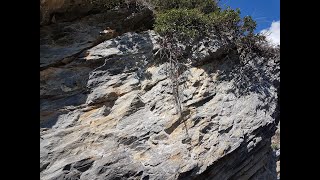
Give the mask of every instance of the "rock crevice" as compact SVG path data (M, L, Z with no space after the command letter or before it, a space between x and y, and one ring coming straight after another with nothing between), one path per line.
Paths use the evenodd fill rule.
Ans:
M185 79L181 89L183 112L181 117L177 114L171 91L170 78L165 75L166 63L154 63L159 60L153 55L159 47L157 40L158 35L153 30L144 30L135 32L141 23L149 23L148 14L143 10L139 16L134 17L128 12L114 12L108 11L101 14L91 14L80 19L48 25L40 28L43 34L40 38L40 122L40 176L41 180L66 179L216 179L276 179L276 167L275 152L271 147L275 140L271 141L276 131L279 118L280 81L279 72L279 57L269 58L253 56L246 65L239 63L239 55L232 50L232 45L221 45L218 38L212 40L216 43L207 43L206 52L195 50L191 56L196 61L184 75ZM97 33L106 25L120 26L128 17L134 25L118 36L104 41L97 45L90 45ZM52 39L53 31L58 26L67 33ZM60 62L71 56L73 61Z

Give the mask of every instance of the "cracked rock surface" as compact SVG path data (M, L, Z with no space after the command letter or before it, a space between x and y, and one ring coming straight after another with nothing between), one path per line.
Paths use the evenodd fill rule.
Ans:
M274 155L271 146L271 138L275 133L279 118L278 96L279 86L279 58L253 57L245 68L239 63L237 54L228 51L228 56L223 55L226 48L218 43L207 43L209 53L205 53L198 57L207 59L203 63L193 66L183 73L184 81L180 88L183 107L182 119L178 118L171 90L171 83L166 74L166 63L158 64L154 63L154 52L158 49L157 36L152 30L137 32L128 32L89 48L85 45L72 41L65 46L58 46L51 44L49 50L41 51L40 61L46 64L40 71L40 178L44 180L65 179L82 179L86 180L105 179L213 179L221 180L234 179L277 179L276 166L270 165L270 158ZM59 61L83 49L85 50L66 63L57 65L54 60ZM69 34L78 41L85 41L80 34ZM239 77L239 73L247 77L251 77L252 81ZM68 47L75 43L72 53ZM63 50L56 54L55 47ZM81 21L69 25L76 26ZM44 43L40 48L49 44Z

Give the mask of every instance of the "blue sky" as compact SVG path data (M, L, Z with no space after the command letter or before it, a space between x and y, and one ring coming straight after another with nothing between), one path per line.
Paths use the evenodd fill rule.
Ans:
M257 24L256 33L261 32L268 32L270 37L270 41L277 43L280 43L280 0L220 0L219 4L222 7L230 6L233 9L240 8L241 14L242 17L248 15L252 16L253 19L256 20Z
M257 21L258 25L256 31L258 32L271 26L272 21L279 21L280 19L280 0L221 0L220 5L225 6L229 6L233 9L240 8L241 12L241 16L252 15L253 19Z

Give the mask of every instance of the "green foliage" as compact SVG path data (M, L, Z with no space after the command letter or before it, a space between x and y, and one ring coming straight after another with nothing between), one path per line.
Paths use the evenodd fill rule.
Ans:
M231 31L238 32L238 26L241 20L240 15L240 11L239 9L235 10L228 8L228 9L221 11L223 10L218 10L209 14L207 18L208 18L208 23L212 26L214 26L216 30L220 31L225 32Z
M245 55L252 54L252 52L262 55L272 54L272 53L266 42L265 36L259 34L255 34L254 31L256 28L257 24L250 15L242 18L240 16L240 9L236 9L236 10L229 8L223 10L218 7L215 0L149 0L153 5L156 17L154 26L154 30L162 36L161 48L171 52L171 54L167 56L180 61L179 59L184 59L181 55L189 52L183 52L187 49L189 49L199 40L205 38L209 38L215 35L219 35L224 42L230 42L236 45L238 52Z
M197 9L172 9L158 14L155 24L155 31L159 33L162 36L168 36L172 37L174 36L180 40L182 39L189 38L194 38L199 35L204 34L204 31L200 31L206 28L207 23L207 19L205 18L203 13L202 13Z
M126 3L128 1L124 0L90 0L92 5L97 6L104 7L106 10L116 8L114 7L118 7Z
M243 33L253 34L253 32L256 28L257 24L256 23L252 18L251 16L247 16L243 18L243 24L241 28L242 28Z
M246 36L253 33L253 32L256 27L256 23L249 15L241 19L239 9L234 10L230 8L222 11L217 5L217 0L151 0L156 10L156 14L155 31L161 35L175 37L181 41L185 40L188 38L197 38L207 36L214 31L222 34L226 33L235 37L239 37Z
M156 32L163 36L169 36L174 37L180 40L184 40L196 38L201 36L206 35L208 28L209 30L207 14L214 12L219 9L215 0L154 0L151 2L155 5L157 12L156 16L155 29Z
M274 151L275 150L279 149L279 146L278 145L273 143L272 145L271 143L271 147Z
M214 0L152 0L152 3L156 6L156 10L159 11L164 11L174 9L197 9L202 12L205 13L209 13L215 11L217 8L218 10L217 2Z
M163 11L158 12L157 15L155 25L155 31L159 33L162 36L168 36L177 38L179 41L183 42L189 38L193 39L208 36L214 31L220 33L228 33L234 36L239 36L244 35L249 33L253 33L256 26L256 24L251 17L246 17L241 21L240 14L240 9L234 10L229 8L225 10L216 9L215 11L208 13L203 13L200 9L196 8L192 9L184 9L180 8L178 9L174 9Z

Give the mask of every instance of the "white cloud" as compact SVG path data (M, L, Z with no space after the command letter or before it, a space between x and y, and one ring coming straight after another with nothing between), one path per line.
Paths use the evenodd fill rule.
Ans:
M280 20L278 21L273 21L271 25L272 26L268 28L261 31L260 33L265 34L267 38L267 39L271 44L276 45L280 45Z

